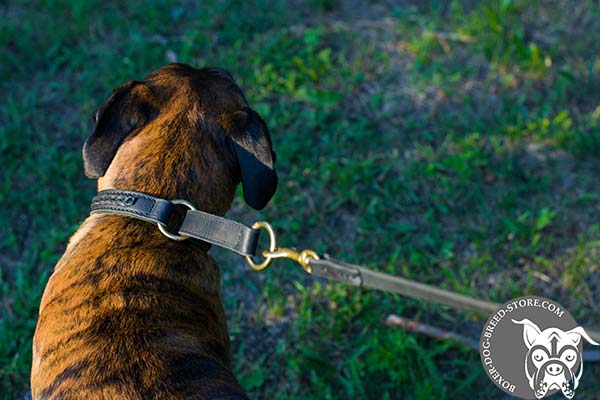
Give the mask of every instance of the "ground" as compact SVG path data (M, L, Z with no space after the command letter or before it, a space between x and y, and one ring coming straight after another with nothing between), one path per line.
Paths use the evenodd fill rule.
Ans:
M498 302L529 293L549 297L567 307L581 325L600 328L600 8L595 0L409 1L353 1L327 0L203 2L203 6L163 0L140 2L94 1L22 1L0 2L0 92L0 268L0 390L4 398L23 398L28 386L32 336L40 297L47 279L70 236L87 214L96 185L82 174L81 146L91 128L91 115L114 87L172 61L227 67L245 91L251 104L269 124L278 158L280 188L270 205L262 212L250 211L239 195L229 215L247 223L264 219L275 225L281 244L309 248L382 271ZM239 257L214 249L223 271L223 298L229 320L236 374L252 398L408 399L505 398L485 376L477 353L458 343L440 341L383 325L382 319L391 312L477 338L484 322L480 316L401 297L312 279L290 262L280 261L264 273L251 272ZM593 399L600 390L600 364L586 364L577 397Z

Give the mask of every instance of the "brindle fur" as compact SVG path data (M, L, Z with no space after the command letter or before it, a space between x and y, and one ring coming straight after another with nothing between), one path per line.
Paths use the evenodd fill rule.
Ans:
M31 386L33 399L81 399L85 398L128 399L231 399L246 398L231 370L230 346L224 311L220 299L220 271L213 258L201 246L169 240L160 233L155 225L123 216L97 214L89 216L71 239L48 282L41 302L39 318L34 338ZM245 98L226 71L214 69L197 70L181 64L171 64L150 74L141 82L129 82L115 90L99 113L96 130L88 140L84 154L87 175L99 178L98 190L115 188L145 192L167 199L181 198L189 200L202 210L221 215L229 209L240 177L240 167L226 137L244 135L244 126L251 122L259 125L269 145L260 157L272 157L268 132L260 117L248 108Z

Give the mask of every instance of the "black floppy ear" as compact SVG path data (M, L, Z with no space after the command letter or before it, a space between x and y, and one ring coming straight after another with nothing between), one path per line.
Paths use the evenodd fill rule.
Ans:
M252 207L259 210L265 207L276 191L278 179L275 169L275 156L266 124L256 112L248 107L234 115L238 129L231 136L234 152L241 170L242 184L246 202Z
M134 81L128 81L114 90L95 115L96 126L86 141L83 147L83 157L86 176L90 178L97 178L104 175L121 144L128 135L137 128L142 126L148 119L150 112L150 106L148 100L143 98L149 95L149 90L142 82ZM140 93L132 93L137 86L144 86Z

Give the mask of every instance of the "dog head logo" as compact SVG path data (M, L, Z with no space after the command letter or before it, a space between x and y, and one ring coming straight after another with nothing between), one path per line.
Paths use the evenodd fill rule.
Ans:
M583 371L583 366L580 348L581 337L593 345L599 344L590 338L583 328L579 326L568 331L552 327L542 330L535 323L528 319L516 320L512 319L513 323L523 326L523 339L527 349L527 353L525 357L525 371L530 387L534 392L536 398L540 399L549 394L561 391L566 398L573 399Z

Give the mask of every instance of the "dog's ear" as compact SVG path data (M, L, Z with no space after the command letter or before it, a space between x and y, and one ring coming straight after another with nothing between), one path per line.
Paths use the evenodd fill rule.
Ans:
M528 349L531 348L536 338L541 332L540 328L534 323L528 319L524 319L519 321L512 319L512 323L523 325L523 336L524 342Z
M229 136L233 147L233 152L238 162L241 172L243 191L246 202L252 207L259 210L265 207L276 191L278 180L275 168L276 156L272 149L272 145L267 126L260 116L253 110L247 107L233 115L234 129Z
M146 123L151 113L151 108L149 99L150 89L140 81L128 81L114 90L94 116L96 126L86 141L83 147L83 157L86 176L90 178L97 178L104 175L122 142L132 132Z
M585 331L582 327L578 326L578 327L572 329L564 333L572 340L575 346L579 345L579 344L581 337L585 338L588 342L594 345L600 345L600 343L595 342Z

